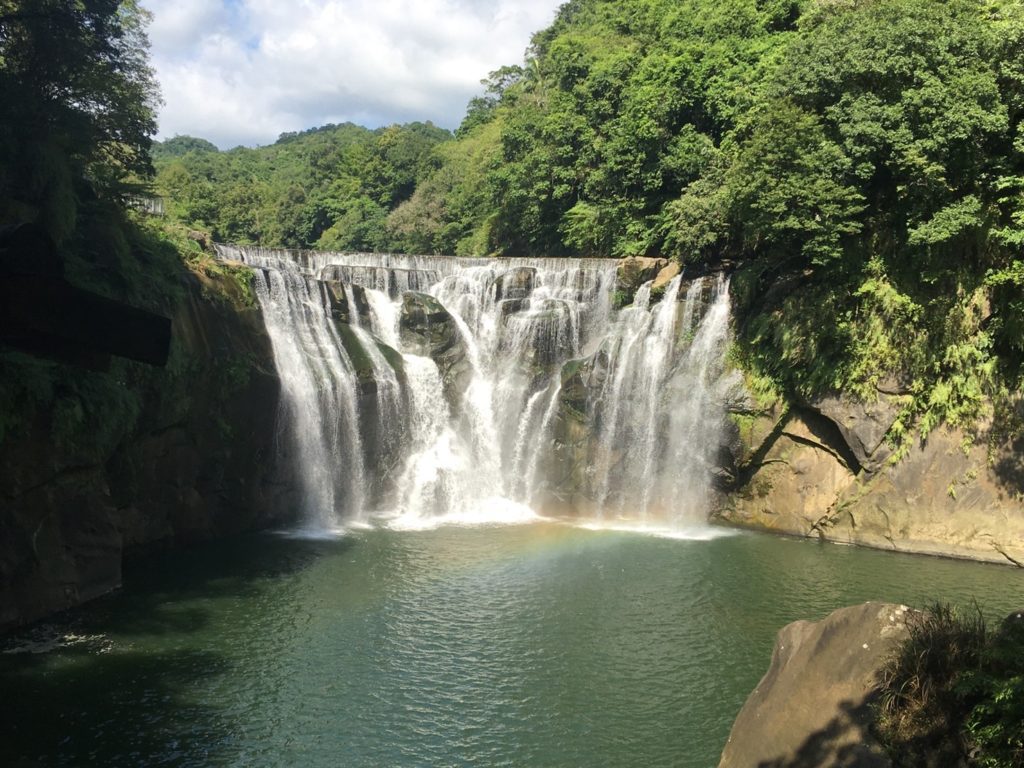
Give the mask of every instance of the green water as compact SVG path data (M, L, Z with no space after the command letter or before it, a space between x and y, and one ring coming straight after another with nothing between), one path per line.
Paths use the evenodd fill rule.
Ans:
M200 766L714 766L738 707L766 669L776 629L795 618L817 618L842 605L873 599L922 605L932 599L979 600L992 616L1024 605L1024 574L1014 569L897 555L753 535L686 541L540 524L505 528L448 528L419 532L365 531L340 540L300 540L268 535L145 563L127 575L125 590L51 626L9 641L8 648L57 633L70 635L61 648L43 654L0 654L0 766Z

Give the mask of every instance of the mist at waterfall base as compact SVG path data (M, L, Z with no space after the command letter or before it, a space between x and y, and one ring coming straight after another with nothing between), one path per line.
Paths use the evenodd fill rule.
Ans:
M655 295L650 281L639 288L629 307L613 309L617 261L589 259L478 259L282 251L251 247L218 246L219 257L250 265L282 384L282 455L300 470L304 516L309 530L340 530L379 522L397 529L423 529L441 524L518 523L551 514L571 517L590 527L635 528L666 535L706 537L713 459L722 434L723 400L733 379L723 373L729 318L728 285L722 276L687 281L677 276ZM408 327L411 311L432 312L422 330ZM450 337L437 342L438 322L447 323Z

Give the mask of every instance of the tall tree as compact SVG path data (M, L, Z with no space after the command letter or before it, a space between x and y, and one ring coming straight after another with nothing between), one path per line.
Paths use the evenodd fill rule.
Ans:
M148 60L148 41L144 30L149 14L134 0L0 0L0 102L5 113L0 121L0 216L6 219L31 217L34 213L58 241L68 238L74 228L77 203L83 195L118 196L128 178L152 174L149 151L159 93Z

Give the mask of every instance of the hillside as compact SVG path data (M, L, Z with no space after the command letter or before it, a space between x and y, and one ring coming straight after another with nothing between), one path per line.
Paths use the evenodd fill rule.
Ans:
M370 130L347 124L283 136L274 146L217 153L180 137L155 150L159 189L172 198L177 218L211 228L220 240L279 246L466 255L661 255L692 265L739 264L733 287L739 328L737 356L762 387L801 399L837 389L872 402L883 384L903 398L902 412L890 431L896 442L942 423L973 426L995 404L1007 438L1017 427L1010 395L1020 376L1024 298L1024 139L1019 132L1024 98L1024 16L1020 2L898 0L835 2L669 0L574 0L563 5L553 26L536 34L524 62L491 73L454 138L427 123Z

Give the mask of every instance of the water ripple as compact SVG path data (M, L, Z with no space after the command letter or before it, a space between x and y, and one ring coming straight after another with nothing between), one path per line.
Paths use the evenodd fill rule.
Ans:
M57 636L103 637L103 642L51 644L43 654L0 654L0 685L19 694L0 696L0 718L10 727L0 747L0 764L34 765L313 766L514 766L705 767L714 764L736 710L766 668L775 631L789 619L820 616L841 604L876 598L920 604L937 595L965 600L978 594L999 610L1014 607L1024 583L1024 576L1008 570L744 535L692 542L615 530L590 531L551 522L524 526L398 531L366 528L328 539L261 537L234 551L212 548L206 554L146 565L146 578L117 597L79 614L75 626L49 628ZM25 647L28 637L11 641L11 648Z

